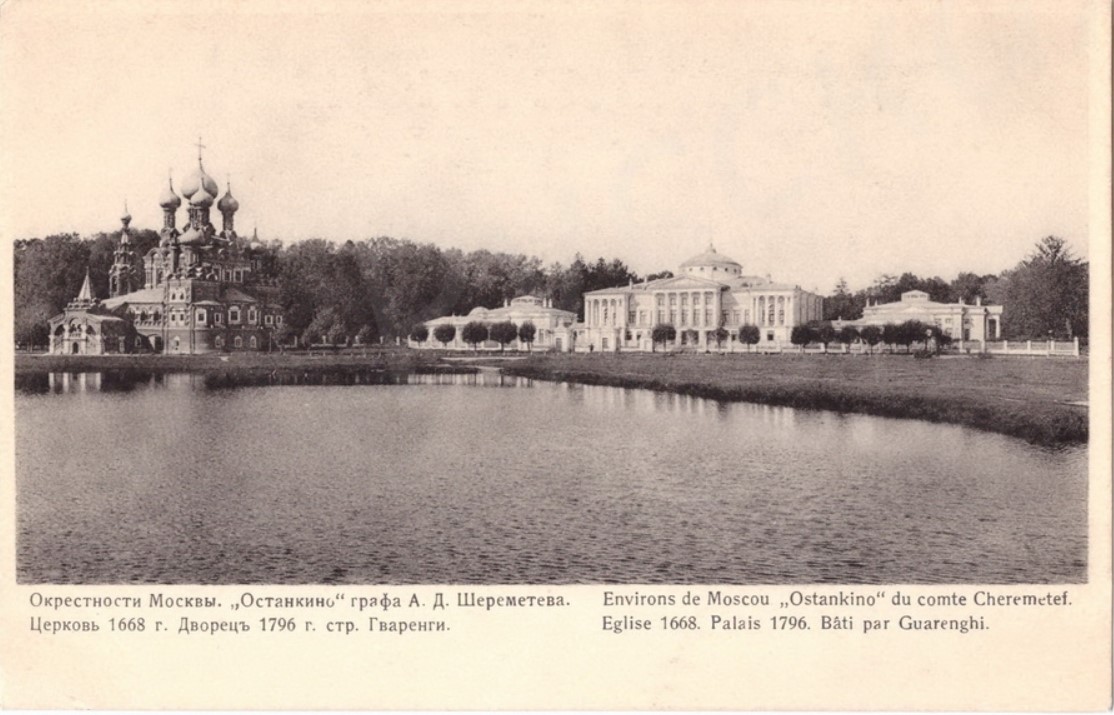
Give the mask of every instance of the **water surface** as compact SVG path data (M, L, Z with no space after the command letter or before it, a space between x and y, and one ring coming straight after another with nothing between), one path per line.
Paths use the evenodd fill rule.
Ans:
M227 387L197 375L118 375L90 373L25 379L16 396L18 575L22 582L77 583L757 583L1015 583L1080 582L1086 579L1086 449L1042 449L1004 436L946 425L716 401L619 388L535 382L497 375L412 375L387 385Z

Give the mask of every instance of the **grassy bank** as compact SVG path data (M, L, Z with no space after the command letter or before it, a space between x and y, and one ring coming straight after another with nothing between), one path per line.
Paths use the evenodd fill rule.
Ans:
M502 365L506 373L538 379L639 388L678 393L723 401L739 401L958 424L1017 437L1050 447L1088 441L1088 411L1085 405L1088 396L1086 361L1018 358L919 360L903 356L819 356L757 355L735 356L707 355L679 356L627 354L623 355L547 355Z

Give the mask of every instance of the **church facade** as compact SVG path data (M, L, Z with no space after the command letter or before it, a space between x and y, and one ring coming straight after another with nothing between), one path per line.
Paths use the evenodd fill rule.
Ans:
M650 351L660 348L706 350L732 347L737 344L740 326L753 325L759 329L759 349L789 344L791 328L822 318L822 297L793 284L775 282L768 276L744 275L742 265L709 246L708 250L683 262L676 276L584 293L584 321L571 327L573 350L613 352L623 350ZM665 346L654 345L652 335L654 326L672 325L676 338ZM725 331L722 342L715 336L720 327Z
M188 355L232 351L269 350L283 321L276 282L263 273L264 246L255 235L249 240L236 233L233 222L240 205L229 187L218 202L218 185L205 171L199 155L197 168L183 183L179 197L170 180L159 200L164 216L159 243L140 259L135 253L130 235L130 213L121 217L122 231L109 275L109 298L96 300L87 277L79 296L59 315L50 320L52 354L100 354L118 352L150 352ZM221 230L217 232L209 216L214 205L222 216ZM186 223L177 228L177 211L185 201L187 209Z

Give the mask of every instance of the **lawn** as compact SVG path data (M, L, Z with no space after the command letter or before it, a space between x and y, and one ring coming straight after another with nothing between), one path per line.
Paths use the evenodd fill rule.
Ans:
M578 354L536 356L503 367L508 373L535 378L654 389L729 401L744 401L954 423L1006 434L1046 445L1086 442L1088 434L1087 415L1087 390L1087 360L1032 358L944 358L916 359L910 356L784 355L752 355Z

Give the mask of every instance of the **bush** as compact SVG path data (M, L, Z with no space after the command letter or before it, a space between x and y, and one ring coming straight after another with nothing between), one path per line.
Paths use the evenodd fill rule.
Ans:
M471 345L475 351L478 345L488 339L489 335L488 327L482 323L477 321L473 321L466 324L461 331L461 336L464 342Z
M760 340L760 329L755 325L745 324L739 327L738 336L740 342L749 345L756 345Z
M814 330L810 327L806 325L797 325L792 328L790 336L790 340L792 344L801 347L805 346L814 340L816 336Z
M456 327L450 324L444 324L437 326L434 330L434 338L447 347L448 343L452 342L456 335Z
M659 343L664 344L672 341L676 339L676 330L671 324L660 324L653 327L651 334L653 346Z
M487 332L489 338L499 343L501 351L505 350L506 345L515 340L518 336L518 329L511 321L502 321L494 324L490 326Z
M518 328L517 336L520 342L525 344L531 348L536 336L536 328L531 321L524 321Z
M429 331L426 325L420 323L412 327L410 334L410 338L420 344L424 343L429 337Z

